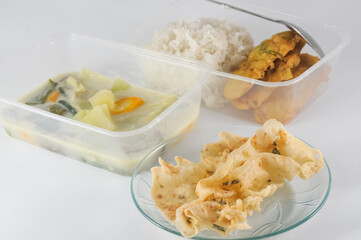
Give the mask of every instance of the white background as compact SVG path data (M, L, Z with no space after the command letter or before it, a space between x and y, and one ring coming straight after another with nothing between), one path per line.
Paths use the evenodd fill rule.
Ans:
M117 175L47 151L8 137L0 127L0 239L35 239L39 240L58 239L181 239L162 230L152 224L139 213L132 201L130 193L130 178ZM290 132L311 143L322 151L330 166L333 177L332 189L326 205L310 220L294 229L273 239L361 239L361 161L359 152L361 148L361 79L360 75L361 37L361 6L358 0L340 1L325 1L249 0L248 2L286 12L319 22L337 26L351 32L352 41L344 50L339 59L338 71L328 92L287 127ZM61 33L78 33L117 41L121 40L135 27L173 1L158 0L148 1L122 1L118 0L84 1L66 0L56 1L34 0L16 0L12 1L0 0L0 63L22 52L48 36ZM209 112L202 111L198 128L219 124L216 118L204 118ZM243 124L237 119L230 119L225 125ZM5 79L0 79L2 87Z

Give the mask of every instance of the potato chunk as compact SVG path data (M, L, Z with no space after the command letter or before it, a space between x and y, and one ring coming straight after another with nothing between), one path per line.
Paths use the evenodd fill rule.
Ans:
M76 116L75 114L74 119L76 119L80 121L91 125L109 130L114 130L115 126L111 118L108 107L106 104L102 104L104 105L95 106L92 110L86 110L80 111Z
M99 106L105 104L107 105L108 109L113 109L114 107L114 103L115 101L113 92L107 89L105 89L99 91L90 98L89 97L89 101L93 107Z

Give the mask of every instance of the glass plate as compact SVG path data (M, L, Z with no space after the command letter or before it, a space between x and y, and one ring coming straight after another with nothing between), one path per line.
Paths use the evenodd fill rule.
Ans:
M193 239L258 239L273 236L290 230L307 221L318 212L325 203L329 194L331 183L331 175L329 167L325 160L325 165L320 172L309 179L303 180L298 177L294 178L292 182L286 182L283 187L278 188L275 194L270 197L264 199L261 204L261 212L254 211L253 215L248 217L248 222L252 229L248 230L240 230L231 232L228 236L224 237L213 231L203 231L197 234ZM152 183L152 175L150 170L154 166L159 166L158 157L161 157L169 163L176 165L174 158L176 156L181 156L193 162L200 162L200 152L206 143L215 142L219 140L217 134L221 131L228 131L243 136L253 136L257 128L251 127L238 127L221 127L207 128L188 133L172 139L158 146L152 151L139 163L132 176L131 187L132 198L138 209L147 219L157 226L167 231L177 235L182 236L175 226L169 223L164 217L161 211L156 208L150 194L150 190Z

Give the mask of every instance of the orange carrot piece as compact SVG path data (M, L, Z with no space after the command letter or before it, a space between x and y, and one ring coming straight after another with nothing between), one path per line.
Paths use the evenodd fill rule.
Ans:
M115 102L115 107L112 109L110 109L110 113L114 115L117 114L129 112L135 109L140 106L144 103L144 100L142 98L138 97L127 97L125 98L120 99L116 101Z
M60 94L58 90L55 91L49 95L48 96L46 100L48 102L55 102L57 101Z
M25 139L30 140L30 139L29 135L25 132L20 130L21 135L25 138Z

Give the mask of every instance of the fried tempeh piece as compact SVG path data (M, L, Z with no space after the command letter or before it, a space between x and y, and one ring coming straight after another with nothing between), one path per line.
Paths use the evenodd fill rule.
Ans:
M290 86L279 88L273 92L271 96L258 108L252 109L257 122L262 123L269 119L274 118L278 120L284 124L290 122L294 117L301 109L322 81L327 81L328 77L329 69L324 68L317 72L312 75L308 76L305 80L297 84ZM301 61L298 67L293 70L293 75L296 77L300 75L317 62L320 58L306 54L300 54Z
M252 50L247 60L242 62L237 70L232 73L234 74L255 79L261 79L265 77L267 70L275 68L274 62L278 59L280 59L284 57L297 46L298 43L304 39L294 32L290 31L283 32L273 35L271 39L264 40L262 43ZM229 79L226 84L224 90L224 95L226 99L230 100L234 100L239 98L248 92L252 88L253 84L251 83L244 82L233 79Z

